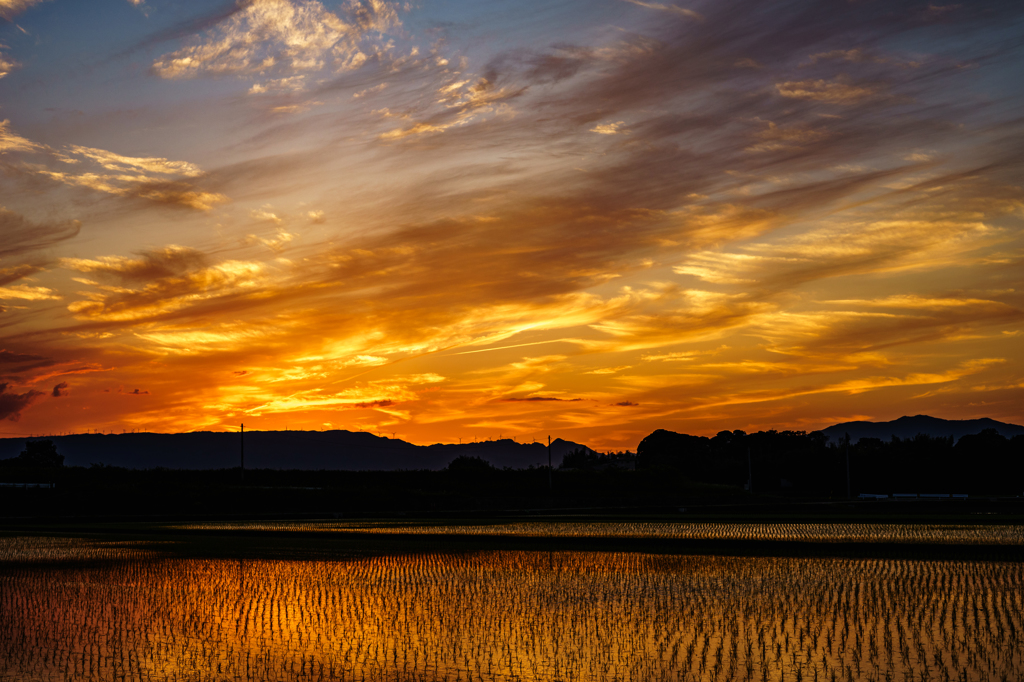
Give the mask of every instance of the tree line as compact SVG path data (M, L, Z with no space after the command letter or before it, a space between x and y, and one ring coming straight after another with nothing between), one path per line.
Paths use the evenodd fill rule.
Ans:
M247 469L243 479L240 470L130 469L103 466L67 467L51 441L30 441L20 456L0 461L0 482L54 483L51 490L9 490L0 496L0 516L52 514L187 513L252 513L395 510L516 509L547 507L687 507L693 499L732 501L749 499L742 490L751 483L754 496L840 499L851 495L907 493L1020 495L1024 489L1024 435L1008 439L993 430L955 440L925 435L902 439L829 442L824 432L782 431L723 431L711 438L657 430L642 440L636 452L599 453L583 449L569 452L557 468L499 469L480 457L456 457L445 470L368 471Z
M658 430L643 439L637 449L636 470L675 471L694 481L735 486L752 485L753 493L793 493L837 497L867 493L885 494L914 493L1021 494L1024 489L1024 435L1007 439L992 428L977 434L964 436L954 443L954 438L919 434L913 438L900 439L894 435L888 442L877 438L862 438L853 444L848 437L832 443L823 432L769 430L748 434L742 431L723 431L711 438Z

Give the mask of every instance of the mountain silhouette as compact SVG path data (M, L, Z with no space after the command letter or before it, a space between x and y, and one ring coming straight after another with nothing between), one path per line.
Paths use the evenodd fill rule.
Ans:
M887 442L894 436L903 439L912 438L919 434L925 434L932 437L953 437L955 442L965 435L977 434L986 429L994 429L1001 435L1008 438L1018 435L1024 435L1024 426L1000 422L989 418L962 420L947 420L924 415L904 416L896 420L885 422L856 421L837 424L822 430L828 437L831 442L837 443L848 433L853 444L862 438L877 438Z
M250 469L359 470L440 470L458 456L480 457L498 468L525 468L548 465L547 445L539 443L521 443L508 439L462 444L439 444L420 446L398 439L376 436L370 432L328 431L246 431L244 435L245 468ZM93 464L139 469L165 468L174 469L219 469L239 467L241 438L237 432L192 432L175 434L145 433L117 434L80 434L43 437L53 441L66 466L89 466ZM25 448L26 438L0 438L0 459L15 457ZM586 446L556 438L551 445L553 465L557 467L566 453Z

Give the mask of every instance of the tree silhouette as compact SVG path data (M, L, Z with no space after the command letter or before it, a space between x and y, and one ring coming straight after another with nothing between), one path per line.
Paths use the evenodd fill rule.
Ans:
M18 465L35 468L58 468L63 466L64 456L58 453L53 441L49 440L26 441L26 449L14 460Z
M494 466L489 462L479 457L473 456L459 456L450 462L447 468L448 472L459 473L487 473L495 471Z

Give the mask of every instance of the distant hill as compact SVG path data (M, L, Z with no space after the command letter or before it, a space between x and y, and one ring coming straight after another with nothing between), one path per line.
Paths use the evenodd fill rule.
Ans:
M361 470L442 470L452 460L460 456L478 456L498 468L523 468L548 465L547 445L538 443L526 444L507 439L466 444L441 444L418 446L399 439L379 437L369 432L331 431L246 431L244 438L245 462L246 469ZM66 466L89 466L94 463L136 469L166 468L173 469L217 469L238 467L240 457L240 438L238 433L216 432L194 432L177 434L142 433L122 434L81 434L46 437L53 441ZM0 459L16 457L25 447L26 438L0 438ZM566 453L585 446L558 438L551 443L553 465L557 467Z
M847 432L853 445L861 438L877 438L888 442L894 435L902 439L912 438L920 433L934 437L938 436L945 437L953 436L954 442L966 435L976 434L986 429L994 429L1001 435L1008 438L1018 435L1024 435L1024 426L1005 423L988 418L965 420L947 420L924 415L906 416L887 422L856 421L833 425L823 430L831 442L839 442Z

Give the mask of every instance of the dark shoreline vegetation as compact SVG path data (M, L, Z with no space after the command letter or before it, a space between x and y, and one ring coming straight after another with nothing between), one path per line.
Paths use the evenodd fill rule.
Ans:
M0 461L0 483L42 483L50 488L0 488L0 517L9 520L153 518L218 518L310 516L324 518L394 515L466 517L556 513L627 515L678 514L685 508L687 518L814 519L940 519L964 523L1019 521L1024 511L1016 500L1024 487L1024 435L1008 439L991 429L959 438L926 436L886 441L873 438L829 443L823 432L768 431L751 434L723 431L711 439L659 430L642 439L636 452L600 454L581 447L564 454L559 467L498 468L480 457L458 456L442 470L367 471L252 469L132 469L101 465L68 467L52 440L29 440L20 456ZM854 500L861 493L969 494L970 499Z
M538 552L571 551L655 554L825 558L829 557L927 560L1023 561L1024 545L1015 534L1024 521L1018 501L984 501L1008 513L995 515L988 511L968 517L941 516L930 512L919 516L847 517L752 515L740 518L718 514L633 515L561 514L447 518L381 517L354 519L191 519L158 521L57 519L28 521L7 519L0 531L0 538L58 538L93 543L98 547L124 547L168 557L235 559L344 560L362 556L464 553L501 550ZM660 536L649 532L651 525L675 531L680 525L711 530L696 537ZM791 531L814 524L826 537L798 540ZM753 537L737 537L720 531L740 525L753 527ZM905 540L886 539L885 525L911 531ZM872 524L854 539L844 533L863 524ZM972 542L956 530L982 534ZM550 527L560 527L569 534L549 534ZM636 534L621 534L622 525Z
M81 519L152 518L311 517L322 518L401 515L462 517L560 513L625 515L670 514L696 518L824 518L863 519L933 517L986 522L1008 515L1024 517L1023 499L1009 495L972 495L969 499L849 500L843 494L832 497L777 492L748 494L738 486L694 482L672 471L569 471L525 470L364 472L247 470L243 480L238 469L207 471L67 467L45 472L27 472L22 478L54 486L41 488L5 487L0 494L0 519L76 518Z
M78 539L91 546L153 553L154 558L251 560L341 561L370 556L405 556L429 554L469 554L488 551L633 553L666 556L705 556L873 559L928 561L1024 562L1024 546L1001 545L858 543L821 543L781 541L679 540L655 540L644 538L545 538L494 536L346 534L332 537L288 531L279 532L177 531L167 528L107 528L63 526L0 531L0 537ZM60 563L96 564L116 559L84 556L63 558ZM47 565L53 560L3 559L2 565Z

